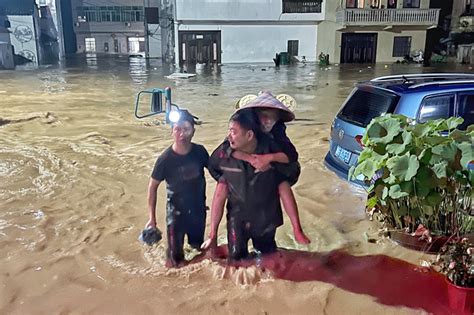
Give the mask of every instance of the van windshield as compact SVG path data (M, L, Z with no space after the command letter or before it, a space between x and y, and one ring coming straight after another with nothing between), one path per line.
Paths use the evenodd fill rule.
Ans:
M371 87L359 87L351 96L347 101L345 105L339 113L338 118L348 122L365 128L373 118L380 116L386 113L392 113L398 101L399 96Z

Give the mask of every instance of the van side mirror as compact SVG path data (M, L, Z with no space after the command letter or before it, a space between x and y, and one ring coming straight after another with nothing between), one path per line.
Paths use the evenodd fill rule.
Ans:
M171 108L171 88L161 89L153 89L141 90L137 95L135 105L135 114L136 118L140 119L162 113L168 113ZM148 108L149 105L149 111L142 108Z

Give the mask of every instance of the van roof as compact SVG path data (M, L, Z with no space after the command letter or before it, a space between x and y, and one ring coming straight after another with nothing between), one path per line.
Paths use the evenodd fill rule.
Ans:
M372 79L372 80L359 83L359 85L363 85L377 87L398 94L402 94L412 92L417 92L439 90L445 90L469 88L474 88L474 74L456 73L428 73L426 74L404 74L380 77Z

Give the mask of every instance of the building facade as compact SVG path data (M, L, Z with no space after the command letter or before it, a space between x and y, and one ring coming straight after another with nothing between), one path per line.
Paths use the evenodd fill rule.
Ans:
M74 32L76 36L77 53L93 53L135 55L145 55L146 48L145 43L145 25L144 0L116 0L112 1L104 0L71 0L72 15L74 23Z
M470 0L454 0L452 14L450 40L448 44L448 51L455 55L455 60L459 63L470 64L474 64L474 1Z
M430 9L430 0L339 0L337 1L326 1L326 20L318 26L318 40L317 49L318 53L329 54L329 61L335 63L361 63L394 62L402 59L411 52L419 50L424 51L427 29L437 27L439 13L439 9Z
M325 5L328 1L275 0L259 1L246 1L224 0L219 1L201 0L176 0L176 14L174 26L174 45L175 63L182 65L186 63L229 63L252 62L271 62L277 53L284 52L293 56L304 56L307 61L316 60L316 48L318 32L318 24L324 20Z

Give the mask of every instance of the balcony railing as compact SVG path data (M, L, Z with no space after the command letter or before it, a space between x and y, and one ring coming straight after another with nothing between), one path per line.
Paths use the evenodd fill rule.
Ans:
M336 20L339 24L346 25L424 25L429 26L438 24L439 13L440 9L344 9L337 12L336 16Z
M321 13L321 6L322 0L309 1L301 0L283 0L283 13Z

